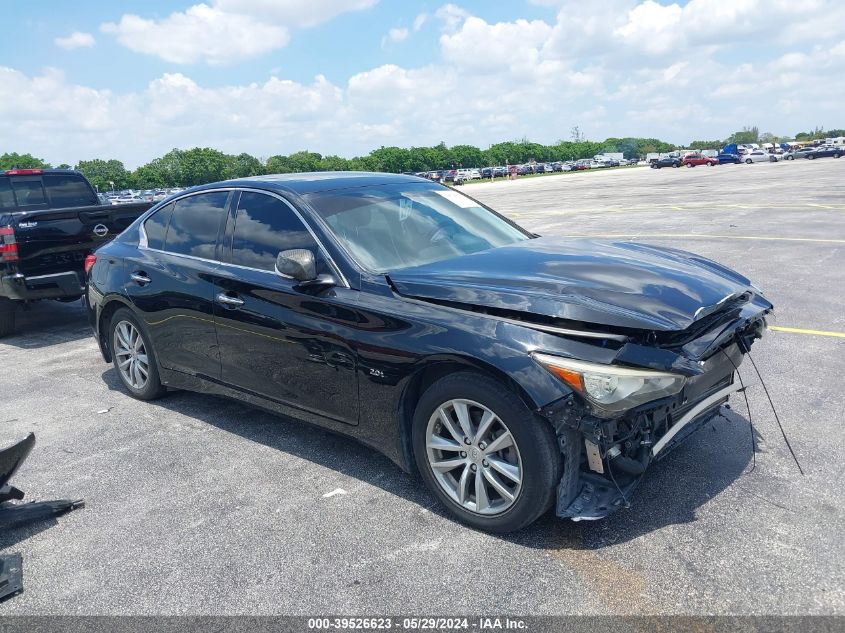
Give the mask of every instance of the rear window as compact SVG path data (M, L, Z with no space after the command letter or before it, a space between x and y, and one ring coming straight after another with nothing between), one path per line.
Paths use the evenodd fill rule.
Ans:
M51 206L57 208L92 205L98 204L97 198L86 181L81 176L73 174L43 174L44 185L51 202Z
M164 251L214 260L219 229L225 213L229 192L211 192L213 193L199 194L178 200L175 204L166 235Z
M158 211L150 217L144 223L144 230L146 234L148 247L153 249L162 250L164 246L165 238L174 205L175 204L171 203Z
M46 205L46 201L40 176L32 177L15 178L11 181L18 207Z

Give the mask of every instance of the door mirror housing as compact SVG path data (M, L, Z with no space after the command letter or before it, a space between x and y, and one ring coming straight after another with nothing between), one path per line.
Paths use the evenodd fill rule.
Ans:
M275 266L275 272L284 277L291 278L300 282L308 282L317 279L316 266L314 255L309 249L292 249L283 251L278 254Z

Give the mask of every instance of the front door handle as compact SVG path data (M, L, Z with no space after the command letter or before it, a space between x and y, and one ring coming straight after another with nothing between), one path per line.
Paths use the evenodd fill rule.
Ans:
M233 308L243 306L245 302L240 298L231 296L225 293L219 293L216 297L216 301L224 306Z
M135 272L131 273L130 278L137 283L142 286L143 286L151 282L151 279L144 273L140 271Z

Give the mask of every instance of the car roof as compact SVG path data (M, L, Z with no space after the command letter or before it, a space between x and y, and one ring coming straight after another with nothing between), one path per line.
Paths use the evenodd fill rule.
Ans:
M218 182L196 187L194 191L225 186L251 187L270 190L291 192L298 195L335 190L389 184L412 183L429 183L428 180L411 175L374 172L312 172L306 173L275 174L249 177Z

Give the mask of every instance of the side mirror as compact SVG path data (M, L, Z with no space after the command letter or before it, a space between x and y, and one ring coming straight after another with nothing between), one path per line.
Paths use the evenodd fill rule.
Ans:
M294 279L300 282L305 282L317 279L315 258L312 252L306 249L292 249L283 251L278 254L275 266L275 272L283 276Z

